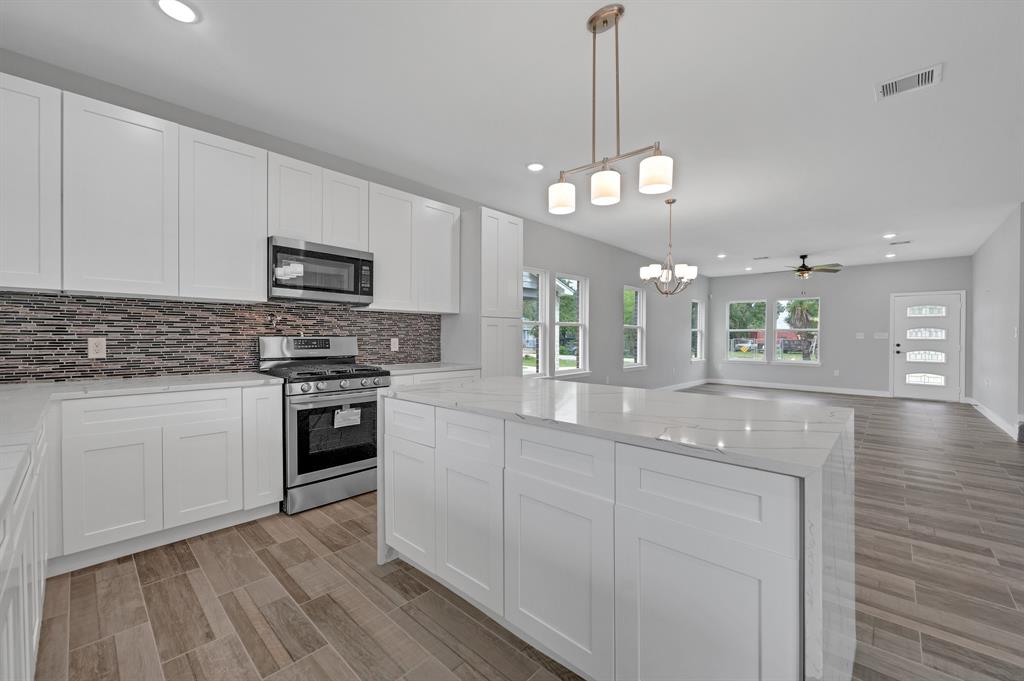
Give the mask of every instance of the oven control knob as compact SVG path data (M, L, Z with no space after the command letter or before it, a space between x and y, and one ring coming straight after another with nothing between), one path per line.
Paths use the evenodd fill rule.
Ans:
M318 382L317 382L315 386L317 390L325 390L327 387L327 383L322 381Z
M370 379L368 378L363 378L361 381L361 385L365 387L369 385L370 383Z
M342 379L339 384L341 388L347 388L349 385L349 380L347 379Z
M374 385L378 385L379 386L381 382L381 380L379 377L375 377L372 381Z
M300 386L300 390L303 392L308 392L311 390L312 386L308 383L304 383Z

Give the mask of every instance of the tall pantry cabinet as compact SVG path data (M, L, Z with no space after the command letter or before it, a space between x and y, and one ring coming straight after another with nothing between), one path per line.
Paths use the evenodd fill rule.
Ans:
M481 360L483 377L521 375L523 238L523 219L484 207L481 211Z

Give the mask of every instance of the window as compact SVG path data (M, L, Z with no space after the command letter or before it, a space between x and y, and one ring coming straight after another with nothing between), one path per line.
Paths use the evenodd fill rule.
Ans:
M623 366L627 368L645 365L645 298L644 291L638 288L630 286L625 286L623 292L623 321L624 331Z
M945 386L945 377L941 375L928 373L907 373L905 379L907 384L912 385Z
M917 306L911 306L907 307L907 318L922 317L945 317L947 308L941 305L919 305Z
M819 322L820 302L819 298L807 298L775 301L775 361L789 363L819 363Z
M704 317L703 304L699 301L691 300L690 317L691 339L690 347L691 361L697 361L704 360Z
M907 340L946 340L946 330L941 328L911 328L907 330Z
M586 319L587 315L587 279L565 275L557 275L555 279L555 302L554 365L556 374L577 371L586 371L587 365L586 345L587 341Z
M546 320L546 275L540 271L526 270L522 275L523 308L522 313L522 372L524 376L545 375L544 354L543 347L546 340L545 324Z
M912 362L935 363L946 363L946 354L940 351L920 350L915 350L906 352L906 362Z
M729 302L728 307L728 321L727 360L732 361L765 361L766 317L766 301L747 301Z

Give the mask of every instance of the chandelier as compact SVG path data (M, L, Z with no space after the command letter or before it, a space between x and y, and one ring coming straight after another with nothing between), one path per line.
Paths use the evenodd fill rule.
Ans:
M587 19L586 28L592 35L592 162L567 170L560 171L558 182L550 185L548 191L548 209L551 214L563 215L575 212L575 185L568 181L568 177L574 174L593 171L590 184L591 204L599 206L613 205L620 201L621 174L612 167L613 163L640 156L651 154L641 162L639 168L639 192L645 194L660 194L672 190L673 159L662 153L659 141L648 146L623 153L621 147L619 76L619 22L624 14L624 7L620 4L612 4L599 9ZM597 35L610 29L614 29L616 147L614 156L598 159L596 139L596 83Z
M697 277L699 268L695 265L674 264L672 253L672 205L677 201L673 197L665 200L669 208L669 228L668 255L662 264L652 264L640 268L640 278L644 281L651 282L660 293L667 296L679 293L686 289Z

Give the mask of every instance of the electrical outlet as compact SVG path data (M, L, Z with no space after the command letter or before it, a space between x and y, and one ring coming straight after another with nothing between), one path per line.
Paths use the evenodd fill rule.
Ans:
M834 377L838 377L840 374L840 370L836 369L833 373Z
M107 356L106 345L106 341L105 337L91 337L87 339L87 356L91 359L105 359Z
M395 352L399 351L399 338L391 338L391 352Z

